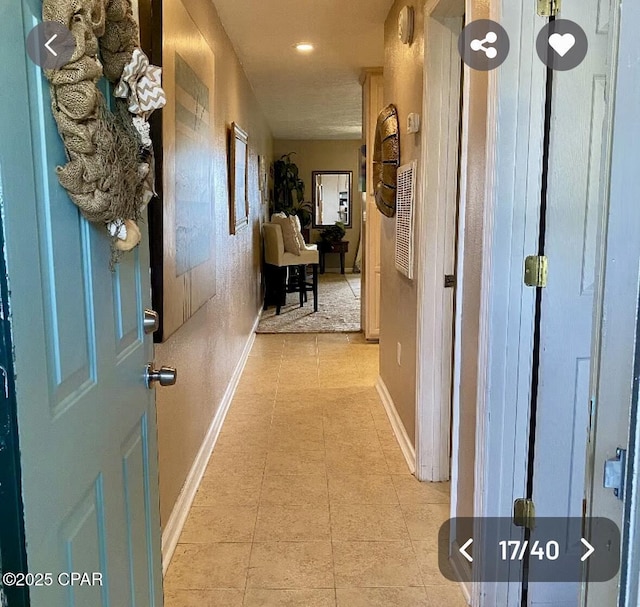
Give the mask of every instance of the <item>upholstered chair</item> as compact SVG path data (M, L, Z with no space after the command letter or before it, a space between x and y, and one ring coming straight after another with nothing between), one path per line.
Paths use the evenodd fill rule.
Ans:
M298 267L298 280L297 289L300 300L300 307L303 307L307 290L312 290L314 299L314 312L318 312L318 279L319 253L316 245L306 245L300 252L300 256L285 251L283 232L281 226L275 223L264 223L263 232L265 255L265 263L273 268L271 273L277 282L276 288L277 294L276 314L280 315L282 306L286 304L287 282L288 270L293 267ZM310 286L306 281L306 265L311 265L313 269L313 281Z

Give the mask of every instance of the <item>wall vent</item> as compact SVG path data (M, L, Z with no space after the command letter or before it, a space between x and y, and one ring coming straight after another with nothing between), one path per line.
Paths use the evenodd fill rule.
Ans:
M409 278L413 280L414 268L414 218L415 184L417 169L417 162L415 161L409 164L401 166L398 170L397 177L396 224L395 259L395 263L397 270Z

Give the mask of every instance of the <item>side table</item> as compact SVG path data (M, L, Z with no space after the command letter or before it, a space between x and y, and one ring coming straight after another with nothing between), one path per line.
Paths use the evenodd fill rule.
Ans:
M324 275L325 269L325 255L329 253L335 253L340 255L340 260L341 274L345 274L345 256L349 249L349 241L332 242L320 241L317 243L320 256L320 273Z

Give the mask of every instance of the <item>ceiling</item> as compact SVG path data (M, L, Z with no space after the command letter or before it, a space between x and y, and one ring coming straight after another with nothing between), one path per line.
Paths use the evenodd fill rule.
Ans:
M361 135L362 109L360 75L363 68L383 66L384 57L384 22L394 0L213 0L223 24L233 44L276 139L359 139ZM307 41L315 45L313 53L303 54L295 50L294 44Z

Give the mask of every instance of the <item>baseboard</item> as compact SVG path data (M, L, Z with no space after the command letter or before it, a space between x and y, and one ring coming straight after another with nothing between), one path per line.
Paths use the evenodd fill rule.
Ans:
M376 384L377 391L381 399L395 435L408 466L411 474L415 474L415 449L398 414L396 407L390 394L382 378L378 377Z
M471 589L470 582L461 581L469 578L469 563L464 558L460 552L458 543L456 541L453 545L453 549L450 561L453 571L459 581L460 586L468 605L471 605Z
M326 267L325 270L325 275L326 273L335 274L341 274L341 270L339 267L335 268ZM345 274L354 274L358 275L362 272L354 272L353 268L345 268Z
M258 315L244 349L225 392L219 408L213 419L188 475L184 485L162 534L162 551L163 575L166 573L174 553L191 507L224 422L255 339L257 327L261 316Z

